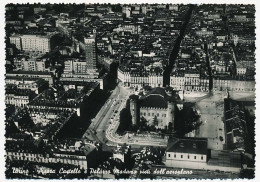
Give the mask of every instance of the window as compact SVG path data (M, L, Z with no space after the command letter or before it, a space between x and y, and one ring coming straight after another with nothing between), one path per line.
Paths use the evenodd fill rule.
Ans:
M176 154L174 154L174 158L176 158Z
M157 113L157 116L159 116L159 113Z
M150 116L150 113L148 113L148 116Z
M194 156L194 159L196 159L196 156Z
M144 113L144 116L146 116L146 113Z
M168 157L170 157L170 154L168 154Z
M183 155L181 155L181 158L183 158Z
M187 158L189 159L190 157L188 154Z
M201 156L201 160L203 160L203 156Z
M152 116L154 116L154 113L152 113Z

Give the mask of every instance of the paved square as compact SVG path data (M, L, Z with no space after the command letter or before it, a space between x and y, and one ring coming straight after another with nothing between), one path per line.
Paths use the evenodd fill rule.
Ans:
M222 92L217 92L207 98L200 100L196 103L196 107L200 113L202 123L198 130L195 133L195 137L204 137L208 138L208 145L209 149L219 150L223 150L223 145L224 141L220 141L220 136L221 138L222 136L225 141L224 128L223 118L224 106L224 99L226 96L226 94Z

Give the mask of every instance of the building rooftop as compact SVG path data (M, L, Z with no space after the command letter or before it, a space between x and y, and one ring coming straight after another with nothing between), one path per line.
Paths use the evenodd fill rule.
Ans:
M29 89L18 89L17 87L9 86L11 85L7 86L6 91L5 95L6 94L13 94L17 96L29 96L33 95L34 92Z
M163 97L160 95L150 95L141 100L140 105L140 107L145 107L160 108L167 108L167 101L165 101L164 97Z
M168 106L168 101L171 101L176 102L180 101L179 94L178 96L175 92L174 94L172 93L173 96L171 96L167 95L166 90L163 88L158 87L153 89L146 95L141 97L140 100L140 107L145 107L162 108L167 108Z
M166 151L168 152L185 153L196 154L207 155L208 151L207 144L207 138L191 138L186 137L182 138L169 138L168 145Z
M8 73L6 73L8 77L8 74L21 74L36 75L52 75L52 73L50 72L36 71L25 71L20 70L16 71L12 71Z
M43 38L49 38L53 35L38 35L30 34L32 35L26 34L22 35L18 34L15 34L10 37L25 37L32 38L36 37Z

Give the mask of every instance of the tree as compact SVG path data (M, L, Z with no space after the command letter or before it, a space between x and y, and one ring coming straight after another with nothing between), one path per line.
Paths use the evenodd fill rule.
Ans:
M139 125L140 132L141 131L142 131L146 130L148 121L143 117L141 117L140 122L138 125Z
M125 131L129 130L132 124L132 117L130 111L125 108L121 110L120 115L120 122L117 132L121 133Z
M201 124L201 123L199 120L199 116L193 111L192 106L193 105L186 105L181 111L176 113L175 131L180 135L185 135L185 134L190 132L198 128Z
M153 121L154 126L157 126L158 125L158 121L157 116L154 116Z
M239 175L240 178L245 179L254 179L255 175L255 173L253 169L242 169Z
M168 132L172 132L173 130L173 123L171 122L169 122L168 127Z

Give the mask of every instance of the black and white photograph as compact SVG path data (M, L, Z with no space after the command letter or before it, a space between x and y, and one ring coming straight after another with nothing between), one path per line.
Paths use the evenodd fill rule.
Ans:
M5 168L2 172L6 180L43 179L49 180L56 179L147 179L151 180L172 179L255 179L256 137L255 139L256 108L256 5L252 3L239 4L187 3L129 3L122 1L115 3L91 3L85 2L77 3L28 3L24 1L6 3L4 9L4 54L3 83L1 87L4 93L4 133L0 133L4 141Z

